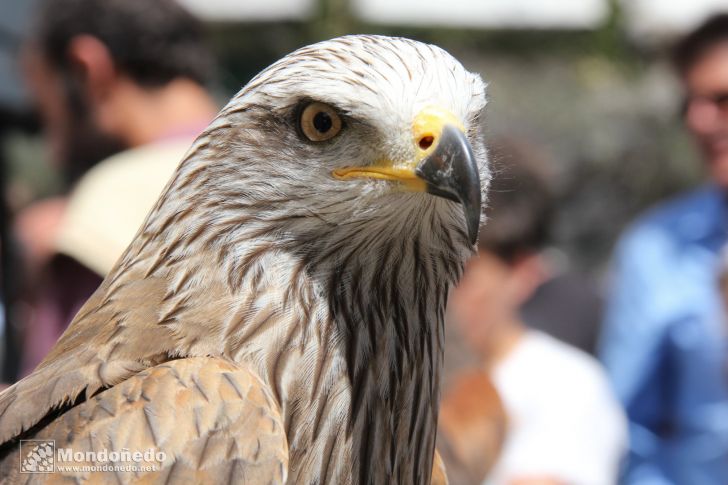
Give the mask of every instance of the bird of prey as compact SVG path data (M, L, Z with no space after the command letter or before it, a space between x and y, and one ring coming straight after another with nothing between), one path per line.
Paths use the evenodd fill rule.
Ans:
M424 484L442 472L434 453L446 299L474 245L490 176L478 121L485 104L485 84L441 48L405 39L376 36L346 36L299 49L261 72L232 99L190 149L127 250L36 371L0 394L0 472L9 481L160 483ZM21 440L56 440L55 474L19 475L18 468L31 452L20 455ZM142 453L155 451L155 470L121 471L94 465L92 452ZM87 467L78 471L61 470L63 460Z

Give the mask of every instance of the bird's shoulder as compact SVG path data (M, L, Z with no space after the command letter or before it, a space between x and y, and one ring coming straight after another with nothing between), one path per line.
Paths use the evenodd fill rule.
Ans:
M35 440L54 440L57 452L56 474L48 476L56 480L80 477L92 483L111 481L125 483L166 483L179 481L194 483L285 483L288 466L288 450L282 418L277 404L259 376L249 368L219 358L195 357L173 360L143 370L113 387L106 389L53 419L30 437ZM113 452L132 461L123 465L137 466L136 471L115 472L98 466L96 471L82 473L58 471L61 466L70 465L78 467L100 465L100 452L105 451L104 459ZM8 468L4 472L16 472L19 461L16 450L6 456L0 468ZM63 463L59 460L72 457L72 463Z

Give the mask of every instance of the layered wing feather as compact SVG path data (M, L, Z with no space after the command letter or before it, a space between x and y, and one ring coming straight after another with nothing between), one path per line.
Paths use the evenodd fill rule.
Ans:
M57 448L71 449L75 454L95 451L162 452L166 455L164 462L140 463L145 466L156 465L156 471L69 471L60 471L62 465L81 467L99 464L86 462L56 463L56 474L19 475L18 470L20 460L18 447L7 454L0 465L0 476L6 477L7 483L77 483L85 480L89 483L238 483L273 484L285 483L288 466L288 452L284 428L278 407L269 391L257 375L248 369L217 358L196 357L170 361L145 370L115 386L105 390L54 418L27 438L43 440L54 439Z

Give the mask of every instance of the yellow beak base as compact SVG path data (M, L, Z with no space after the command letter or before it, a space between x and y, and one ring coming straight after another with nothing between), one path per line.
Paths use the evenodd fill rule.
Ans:
M388 159L379 160L375 164L367 166L344 167L337 169L332 172L333 177L342 180L357 178L394 181L400 183L408 190L423 192L427 191L427 183L416 174L416 167L422 160L435 151L445 125L453 126L464 132L463 124L451 113L435 106L424 108L415 118L412 125L413 142L415 146L415 155L413 160L396 162ZM422 143L424 139L427 143Z

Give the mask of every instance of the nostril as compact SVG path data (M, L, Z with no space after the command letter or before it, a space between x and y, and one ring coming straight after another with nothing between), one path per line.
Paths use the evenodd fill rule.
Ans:
M426 150L431 147L434 141L434 137L430 135L421 138L419 142L419 146L422 150Z

